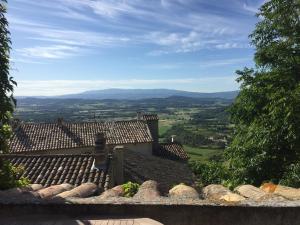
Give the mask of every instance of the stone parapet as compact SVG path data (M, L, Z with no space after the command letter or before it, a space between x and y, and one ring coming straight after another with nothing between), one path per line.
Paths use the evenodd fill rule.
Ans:
M198 193L194 188L181 184L172 188L167 195L162 196L159 191L159 185L154 181L147 181L142 184L140 189L135 196L128 198L124 197L124 191L121 186L115 187L99 195L96 193L94 185L86 184L73 188L69 185L64 185L45 188L37 185L19 190L9 190L0 192L0 220L7 217L31 215L48 215L52 216L63 215L68 216L73 218L103 216L108 217L133 217L140 218L147 217L158 221L164 224L177 225L192 225L196 224L207 225L269 225L276 225L299 224L300 218L300 200L294 196L298 189L282 186L275 192L278 187L269 189L259 188L249 185L242 185L231 191L220 185L210 185L202 189L202 193ZM283 191L287 198L279 191ZM288 190L292 192L287 195ZM40 193L47 194L46 197Z

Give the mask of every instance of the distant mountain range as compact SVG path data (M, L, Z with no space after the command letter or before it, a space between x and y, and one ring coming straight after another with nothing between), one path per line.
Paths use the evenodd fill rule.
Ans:
M188 97L195 98L213 98L234 99L238 95L238 91L216 92L212 93L208 93L192 92L176 90L166 89L106 89L100 90L88 91L76 94L71 94L58 96L44 97L40 96L35 98L47 98L70 99L91 99L96 100L94 99L102 100L106 99L123 100L139 100L143 99L162 98L166 98L174 96ZM24 98L23 96L19 98Z

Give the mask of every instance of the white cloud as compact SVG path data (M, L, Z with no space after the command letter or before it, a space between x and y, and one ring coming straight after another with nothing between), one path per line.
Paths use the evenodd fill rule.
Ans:
M45 24L18 19L11 20L12 28L21 31L26 32L33 35L29 38L46 42L49 46L39 47L32 47L17 50L17 52L22 53L22 56L36 57L40 56L43 58L62 58L81 54L83 49L90 48L94 48L120 46L126 44L137 44L148 43L156 45L163 48L154 50L147 54L152 55L158 55L174 53L184 53L196 51L206 48L215 48L219 49L236 48L244 48L246 44L234 43L229 43L225 42L230 38L231 31L225 28L212 28L211 33L197 30L192 30L186 33L186 32L169 33L167 32L155 31L142 35L129 36L127 35L114 35L97 32L78 30L71 30L58 28ZM53 43L58 46L64 46L67 51L65 55L60 53L52 55L48 52L56 52L60 49L53 47Z
M151 64L143 66L140 67L148 69L169 70L173 70L185 68L205 68L218 67L222 67L232 65L236 65L242 63L247 63L251 62L252 58L233 58L231 59L227 59L209 60L191 61L183 63L184 62L174 63L165 63Z
M242 48L250 48L250 44L238 43L227 42L225 43L215 45L215 48L220 49L227 49Z
M135 9L125 2L127 1L119 0L108 1L110 0L106 1L88 1L87 5L93 9L95 13L103 16L114 17L119 15L123 13L129 13L135 11L133 10Z
M62 45L54 45L52 46L38 46L34 47L17 49L16 52L25 57L36 58L58 59L69 57L74 55L79 51L78 47Z
M43 40L49 42L55 42L63 44L75 45L80 46L91 46L98 47L116 45L121 45L119 44L131 40L127 37L122 35L115 36L103 33L83 30L74 30L59 28L51 27L46 24L38 24L38 26L25 21L19 23L20 19L11 21L12 29L17 29L15 30L26 32L33 35L32 39ZM29 25L24 25L24 23Z
M237 85L232 85L235 84L235 76L220 77L212 76L211 77L199 78L173 79L148 79L150 80L143 79L113 80L31 80L24 80L18 81L18 86L15 91L17 96L53 96L58 95L78 93L90 90L97 90L109 88L160 88L171 87L174 89L182 90L183 87L187 90L193 91L208 92L232 90L233 87L237 89Z
M29 4L41 7L54 8L61 11L65 11L67 6L70 9L76 9L78 13L85 9L89 9L93 11L97 15L104 17L114 18L119 16L123 14L140 14L144 11L137 7L138 4L143 4L143 2L139 0L133 0L129 1L121 0L53 0L50 2L46 0L34 1L36 0L16 0L22 2L28 2ZM74 19L78 19L80 15L75 15ZM85 16L84 20L88 18Z
M256 7L251 6L245 3L243 5L244 10L251 12L251 13L256 14L258 12L258 8Z
M27 33L25 37L46 43L41 45L50 48L54 45L61 45L80 48L73 54L66 54L66 57L78 55L82 54L82 50L88 48L96 48L140 45L147 44L152 44L152 50L147 55L157 55L192 52L210 48L220 49L239 48L245 48L248 41L247 37L248 33L242 21L220 14L199 9L199 13L189 8L198 2L194 0L156 0L146 4L144 0L55 0L51 1L43 0L38 1L34 0L14 0L24 4L30 4L45 13L45 17L54 15L66 18L80 20L89 26L80 26L76 30L72 24L72 29L68 27L68 20L63 23L57 23L56 20L49 20L52 24L43 24L39 22L33 22L27 19L10 16L11 29ZM206 2L203 0L198 0L200 5ZM28 46L29 50L37 48L34 46ZM224 7L224 1L219 7ZM29 54L22 54L29 56L33 53ZM219 4L216 0L214 4ZM245 4L244 8L249 6ZM109 29L101 29L104 27ZM240 7L243 7L240 2ZM36 51L33 54L37 55Z
M186 34L182 33L173 33L153 32L145 36L145 40L156 44L163 47L162 49L154 50L148 53L148 55L153 56L157 56L165 54L178 53L184 53L198 51L202 49L223 49L246 48L250 48L250 45L245 43L241 40L237 38L234 38L223 35L217 35L213 33L210 35L205 34L201 32L192 31Z
M95 48L117 46L121 45L130 41L130 38L122 35L114 36L97 32L86 31L80 30L71 30L54 27L47 24L37 23L30 21L23 20L18 18L10 19L11 28L20 31L24 32L29 33L28 39L39 40L46 43L41 46L33 46L19 49L15 49L15 51L19 56L26 57L59 59L66 58L72 56L82 55L82 53Z
M58 11L54 11L53 14L57 16L60 16L66 18L73 19L90 22L97 22L97 20L83 13L79 12L75 10L73 10L67 7L63 7L62 10Z
M257 1L244 2L243 7L244 10L249 12L253 14L255 14L259 12L259 10L260 6L267 2L269 0L255 0Z
M19 63L34 64L46 64L45 62L41 62L36 60L27 59L23 57L19 57L21 58L10 58L10 61L14 68L15 63L21 62Z
M216 67L222 67L230 65L234 65L242 63L249 63L251 60L251 58L235 58L231 59L227 59L217 60L213 60L203 61L198 64L198 66L203 68Z

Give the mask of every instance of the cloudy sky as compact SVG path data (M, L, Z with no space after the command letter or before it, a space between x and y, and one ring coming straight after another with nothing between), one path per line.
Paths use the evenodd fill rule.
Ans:
M254 50L249 44L248 36L258 20L255 16L256 11L265 0L86 0L10 0L8 7L8 18L12 37L11 72L19 84L16 90L16 95L54 95L109 88L168 88L193 91L208 92L235 90L239 87L235 82L236 76L234 71L245 66L253 66L253 56Z

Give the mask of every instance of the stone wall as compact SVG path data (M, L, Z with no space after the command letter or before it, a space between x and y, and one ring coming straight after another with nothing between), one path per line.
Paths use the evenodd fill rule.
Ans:
M20 205L11 205L1 206L0 211L0 218L14 217L18 217L26 215L44 215L57 216L61 215L68 216L73 219L102 217L107 218L111 217L128 218L132 217L139 218L150 218L158 221L166 225L298 225L300 220L300 207L259 207L227 206L221 206L202 204L204 205L184 205L170 204L166 205L162 204L81 204L77 205L67 204L52 204L42 205L32 204L30 205L22 204Z
M205 187L200 194L192 187L182 184L176 186L171 189L167 195L160 195L157 181L146 181L141 186L138 191L132 198L124 198L124 191L121 186L117 186L98 195L97 186L91 183L87 183L74 188L68 184L56 185L46 188L37 184L22 188L17 188L5 191L0 191L0 224L3 219L21 217L32 215L41 217L45 216L49 217L66 216L74 220L104 218L150 218L167 225L288 225L296 225L300 224L300 193L299 189L270 184L266 184L259 188L249 185L244 185L239 187L233 192L220 185L210 185Z
M135 144L125 144L123 145L125 148L140 154L142 154L146 156L148 156L152 155L152 143L139 143Z

